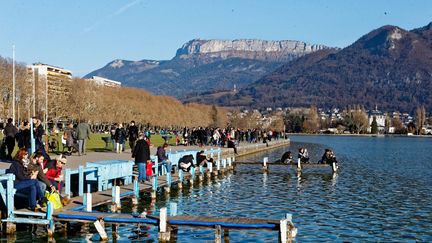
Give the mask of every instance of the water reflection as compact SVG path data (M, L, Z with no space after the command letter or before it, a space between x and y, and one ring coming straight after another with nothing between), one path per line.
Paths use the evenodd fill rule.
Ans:
M264 174L260 165L238 165L235 172L224 177L220 176L210 179L206 176L202 186L185 184L182 189L172 189L169 197L159 192L157 203L151 201L148 194L142 194L138 207L133 209L129 201L122 205L122 212L142 211L147 209L148 213L157 214L160 207L177 204L177 215L215 215L237 217L273 218L280 219L287 213L293 213L293 221L299 229L298 242L417 242L432 242L432 194L430 189L432 185L432 140L404 139L385 139L338 137L300 137L288 147L241 159L241 161L261 161L264 156L269 157L270 162L277 160L287 150L295 151L299 147L307 147L312 161L317 161L328 146L336 152L342 169L333 175L330 167L307 167L298 175L295 168L270 165L269 173ZM157 227L126 225L119 228L119 233L122 239L157 242ZM232 231L228 234L231 242L277 242L277 233L265 231ZM178 232L178 242L205 242L214 240L214 230L179 227ZM68 240L81 241L94 233L91 228L83 231L77 230L68 235ZM65 239L64 236L56 234L56 239ZM101 207L101 211L109 209Z

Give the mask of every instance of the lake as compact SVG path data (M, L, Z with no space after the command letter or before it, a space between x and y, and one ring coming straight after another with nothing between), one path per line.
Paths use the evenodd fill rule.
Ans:
M201 186L195 184L193 188L185 185L181 191L174 189L169 197L160 194L156 203L152 204L147 195L142 198L139 207L132 209L130 199L123 202L122 212L142 211L146 210L157 215L160 208L177 202L178 215L214 215L281 219L287 213L291 213L298 231L297 242L379 242L432 242L432 138L393 137L305 136L291 136L291 146L236 159L243 161L262 161L263 157L269 157L269 161L278 160L284 151L291 150L296 156L298 147L307 147L313 162L321 158L325 148L333 148L340 164L340 170L333 176L330 167L306 167L299 177L294 169L283 166L270 166L269 174L263 174L259 165L238 165L234 173L212 181L205 180ZM144 226L139 227L126 225L119 228L120 241L140 241L157 242L157 228ZM230 230L230 242L277 242L277 232L263 231L240 231ZM210 242L214 240L214 230L179 227L177 242ZM81 242L92 237L94 229L75 225L67 240ZM36 238L19 232L17 239L34 239ZM58 232L55 239L66 239L64 235ZM108 210L105 206L97 210Z

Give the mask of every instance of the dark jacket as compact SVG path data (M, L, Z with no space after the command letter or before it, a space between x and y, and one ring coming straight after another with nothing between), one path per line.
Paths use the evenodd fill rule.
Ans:
M141 140L138 140L132 152L132 158L135 158L135 163L144 163L150 160L150 149L148 143L143 139L139 139Z
M129 141L136 141L138 137L138 127L134 125L135 126L129 126L128 131L128 135Z
M38 124L40 125L34 128L34 138L38 140L38 141L42 141L42 136L43 136L45 132L43 127L42 124Z
M51 184L47 177L43 171L42 167L38 164L33 164L32 161L29 165L30 170L34 171L32 170L38 171L37 179L40 181L44 182L47 186L48 189L51 185Z
M161 146L157 148L157 152L156 154L158 158L158 161L159 163L165 160L168 160L168 157L167 157L165 149Z
M14 184L16 184L21 181L24 180L30 179L29 175L28 174L27 167L26 169L22 163L23 162L13 161L8 170L7 173L13 173L15 176Z
M124 128L117 128L115 132L115 138L116 142L121 144L125 142L126 140L126 132Z
M30 129L22 129L17 135L18 143L18 147L21 148L26 148L26 149L30 148L30 140L31 138Z
M333 162L337 163L336 157L332 155L325 153L324 154L322 157L321 162L323 164L332 164Z
M15 138L16 134L18 133L18 129L11 123L7 123L3 131L3 132L6 138L7 137L11 137Z

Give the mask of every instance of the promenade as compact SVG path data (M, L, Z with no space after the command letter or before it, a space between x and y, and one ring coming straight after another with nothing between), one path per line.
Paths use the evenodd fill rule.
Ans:
M90 151L84 155L80 156L76 153L70 156L67 156L67 163L64 169L70 168L75 169L82 165L85 166L87 162L91 162L109 160L134 160L131 156L131 150L129 149L124 152L120 153L116 153L113 151L96 152ZM263 143L250 143L244 142L237 146L238 156L246 155L247 154L266 150L268 148L263 146L262 147ZM187 150L208 150L212 148L217 150L218 146L169 146L166 152L171 152ZM270 148L281 146L288 145L290 140L288 139L281 139L277 140L274 140L268 143ZM221 154L224 155L229 155L234 154L232 148L223 147ZM10 163L0 161L0 169L6 169L10 167ZM157 147L151 145L150 154L155 156ZM56 155L51 155L52 159L54 159Z

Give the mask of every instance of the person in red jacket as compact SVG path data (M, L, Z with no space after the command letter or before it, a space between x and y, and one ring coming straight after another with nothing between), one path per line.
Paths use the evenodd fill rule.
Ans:
M59 192L61 191L62 186L61 186L64 179L62 174L62 170L63 166L67 163L67 159L64 156L60 155L56 157L55 160L56 161L55 166L47 169L49 170L45 173L47 178L51 181L52 185L56 186Z

